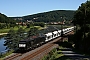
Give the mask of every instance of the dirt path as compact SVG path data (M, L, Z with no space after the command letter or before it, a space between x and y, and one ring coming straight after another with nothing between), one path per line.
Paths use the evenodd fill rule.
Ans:
M3 35L8 33L0 33L0 35Z

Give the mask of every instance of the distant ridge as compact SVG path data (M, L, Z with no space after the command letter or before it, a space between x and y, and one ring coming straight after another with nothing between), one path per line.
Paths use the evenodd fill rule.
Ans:
M64 20L73 20L74 12L76 11L72 10L55 10L51 11L40 13L29 15L24 16L20 17L11 17L18 20L20 20L16 18L20 18L24 21L28 21L26 20L30 21L31 20L37 22L55 22L56 20L56 22Z

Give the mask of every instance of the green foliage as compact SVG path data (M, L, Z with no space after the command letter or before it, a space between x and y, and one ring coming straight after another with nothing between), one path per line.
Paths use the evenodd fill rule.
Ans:
M0 29L3 29L13 27L16 25L16 21L10 18L5 15L0 13Z
M2 58L2 60L3 60L3 58L13 53L13 50L9 50L11 51L7 51L6 53L2 54L0 54L0 58Z
M30 21L31 20L35 22L47 22L45 23L50 22L55 22L56 20L56 22L64 20L60 17L62 17L66 20L72 20L74 15L74 12L76 11L68 10L54 10L56 11L52 11L40 13L31 15L29 15L21 17L15 17L17 18L22 18L22 20L27 21L27 20ZM14 17L13 17L14 20L16 18Z
M7 28L6 24L2 23L1 25L0 23L0 29L2 29Z
M16 31L12 29L11 28L6 36L6 40L4 45L8 48L5 49L13 49L14 50L18 48L18 45L19 41L27 37L24 33L25 33L24 29L22 28L20 28Z
M88 1L86 2L81 4L81 7L80 5L78 9L75 13L74 18L74 24L79 24L77 25L83 26L85 24L90 24L90 1Z
M0 13L0 22L3 23L11 23L11 24L15 23L15 21L5 15Z
M27 28L33 27L35 25L32 23L27 23Z
M76 29L77 30L74 36L74 39L73 40L75 44L75 48L82 50L84 52L90 53L89 51L90 49L89 44L90 46L89 36L90 38L90 1L88 1L86 2L81 4L81 7L80 5L77 11L76 10L74 17L74 21L73 21L76 26L77 26ZM79 29L78 30L78 28L79 28Z
M13 48L14 44L13 46L12 42L13 44L13 40L15 33L16 32L12 29L11 28L6 36L6 40L4 45L8 47L5 49L9 49Z
M44 27L45 26L44 22L35 22L34 24L35 26L39 26Z
M42 60L72 60L72 59L68 57L64 57L64 54L62 54L61 50L60 51L58 47L58 49L55 48L51 51L45 56L44 57ZM60 49L64 49L63 48L65 47L61 47L60 45Z
M55 47L53 50L49 52L47 56L43 56L45 57L41 60L54 60L57 54L57 49Z
M34 27L30 28L30 30L28 32L28 37L32 36L37 34L38 29L35 27Z

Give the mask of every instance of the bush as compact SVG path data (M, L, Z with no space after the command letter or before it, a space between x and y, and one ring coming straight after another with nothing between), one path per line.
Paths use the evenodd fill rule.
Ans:
M57 49L55 47L53 50L49 52L47 56L43 56L45 57L41 60L51 60L55 59L55 58L57 54Z
M34 24L35 26L39 26L44 27L45 24L42 22L35 22Z

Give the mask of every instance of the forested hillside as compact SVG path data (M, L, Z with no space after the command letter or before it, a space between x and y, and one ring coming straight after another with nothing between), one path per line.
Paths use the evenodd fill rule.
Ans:
M41 13L36 14L32 15L24 16L23 19L26 20L30 20L37 21L40 22L38 21L43 22L47 22L58 21L62 20L62 18L66 20L72 20L74 13L74 11L64 10L55 10L57 11L52 11Z
M13 27L16 25L16 21L13 19L9 17L8 17L5 15L1 13L0 14L0 29L3 29ZM0 32L1 32L1 31L0 30Z
M52 21L56 22L54 21L58 22L56 21L67 20L72 20L74 15L74 12L76 11L68 10L55 10L53 11L45 12L31 15L30 15L25 16L21 17L20 16L18 20L21 18L23 19L21 20L28 21L26 20L31 20L37 22L54 22ZM12 18L14 18L15 20L15 17ZM18 18L17 16L16 19L17 17Z
M0 14L0 23L15 23L15 21L12 21L14 20L1 13Z
M6 16L6 15L0 13L0 22L3 23L11 23L15 22L15 20L19 20L18 21L20 20L27 21L27 20L30 21L31 20L37 22L51 22L55 21L53 22L57 21L56 22L64 20L73 20L74 12L76 11L68 10L54 10L56 11L51 11L47 12L39 13L31 15L24 16L20 17L11 17L11 18ZM13 18L13 19L12 20L12 18ZM13 20L14 18L14 21Z

